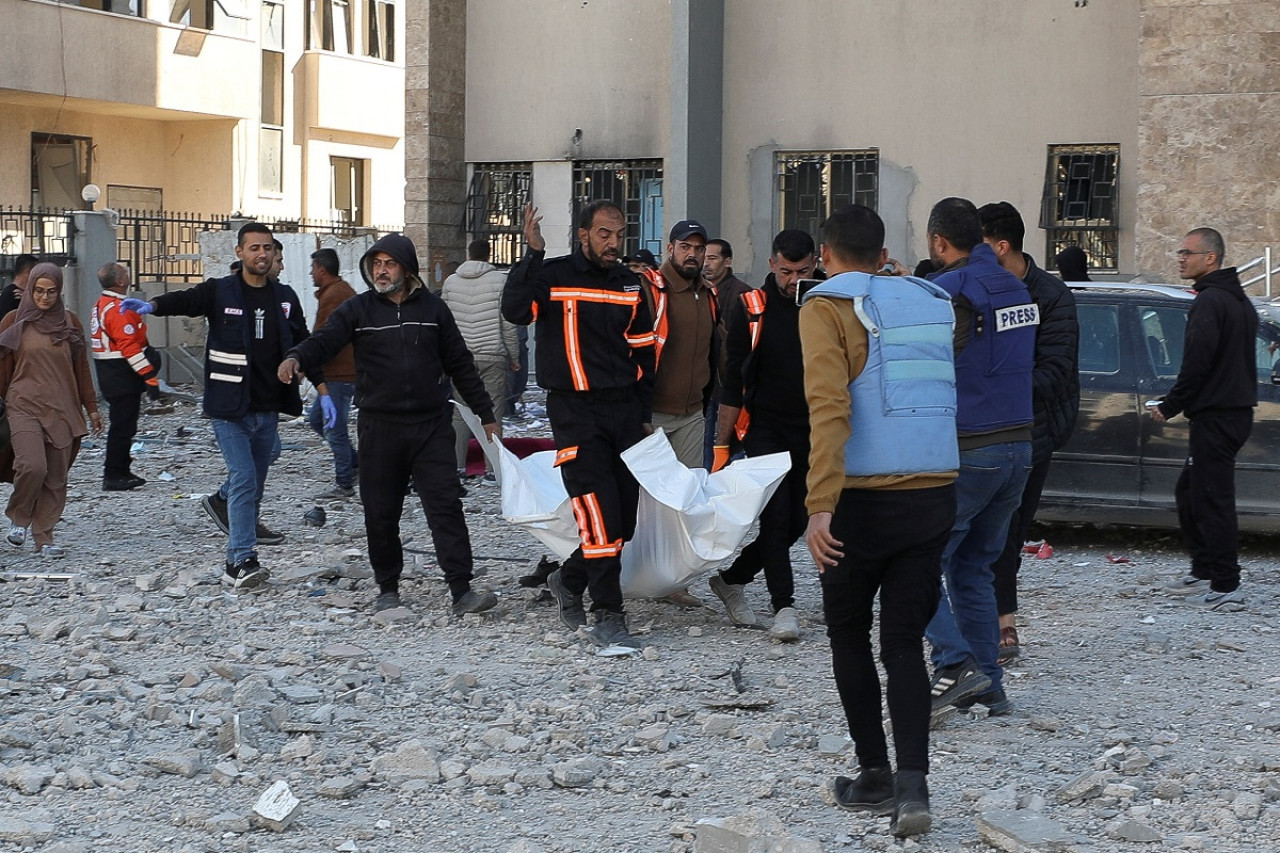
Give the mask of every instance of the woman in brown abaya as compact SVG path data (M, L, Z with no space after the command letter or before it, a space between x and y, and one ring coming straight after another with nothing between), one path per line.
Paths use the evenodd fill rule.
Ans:
M0 321L0 394L6 402L12 439L10 450L0 462L0 478L15 485L6 510L11 526L6 540L15 547L22 547L30 536L39 555L52 557L62 555L62 548L54 544L53 529L65 506L69 471L87 429L83 412L87 412L96 435L103 427L90 374L86 341L81 322L64 307L62 270L52 263L41 263L32 270L18 308Z

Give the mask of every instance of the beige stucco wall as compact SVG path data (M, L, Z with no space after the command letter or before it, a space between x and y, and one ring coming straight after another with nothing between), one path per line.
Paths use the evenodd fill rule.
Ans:
M881 203L894 253L912 261L925 252L923 229L931 204L948 195L1014 202L1030 225L1026 248L1042 261L1045 233L1037 228L1048 144L1120 143L1120 268L1132 272L1137 178L1137 84L1138 0L1117 0L1080 7L1067 0L1020 3L986 0L942 7L934 0L788 0L725 0L722 234L735 244L735 269L762 277L769 243L777 228L772 170L773 151L879 148L882 166ZM668 157L671 104L672 4L666 0L583 4L578 0L472 0L468 3L466 160L555 161L617 157ZM571 142L576 127L584 130L580 146Z
M470 162L498 160L556 160L666 157L670 122L671 7L668 0L634 0L584 3L580 0L469 0L467 4L466 159ZM572 139L577 128L584 130L577 145Z
M1176 261L1171 254L1187 230L1204 225L1219 229L1227 242L1227 263L1241 264L1261 255L1267 245L1280 250L1280 4L1272 0L1209 3L1186 0L1142 0L1142 25L1138 217L1138 268L1169 278L1177 274Z
M735 268L761 275L776 226L771 174L773 150L879 148L881 163L881 212L886 221L890 251L912 262L926 253L924 229L930 207L943 196L958 195L982 203L1007 199L1019 209L1028 225L1026 249L1042 262L1045 234L1037 226L1049 143L1120 143L1120 268L1132 269L1137 140L1136 44L1138 35L1137 0L1117 0L1078 8L1068 0L1015 3L991 0L941 6L934 0L849 0L787 4L785 26L780 24L777 4L764 0L732 0L726 7L723 227L735 247Z

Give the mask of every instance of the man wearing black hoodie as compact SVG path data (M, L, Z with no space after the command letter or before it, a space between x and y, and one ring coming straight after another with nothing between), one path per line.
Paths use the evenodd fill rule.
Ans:
M446 378L480 419L488 439L499 437L492 403L450 310L419 278L419 263L413 243L401 234L389 234L376 241L362 258L359 267L369 289L336 307L316 334L289 349L277 372L281 382L291 383L300 375L327 363L350 343L356 367L356 405L360 411L358 430L359 484L364 510L369 556L380 591L375 604L377 612L402 607L398 586L404 564L399 527L406 488L411 476L426 515L439 564L451 589L454 615L484 611L496 605L494 593L471 590L473 558L454 458L454 437Z
M1242 287L1235 267L1221 268L1225 252L1222 235L1212 228L1197 228L1188 233L1177 253L1181 278L1192 280L1196 295L1188 314L1182 363L1174 387L1150 411L1153 421L1162 423L1182 412L1190 419L1189 452L1175 489L1180 526L1191 557L1191 573L1166 587L1170 592L1188 596L1188 602L1213 610L1243 610L1245 601L1241 592L1234 473L1236 456L1251 432L1253 408L1257 403L1256 343L1257 312Z

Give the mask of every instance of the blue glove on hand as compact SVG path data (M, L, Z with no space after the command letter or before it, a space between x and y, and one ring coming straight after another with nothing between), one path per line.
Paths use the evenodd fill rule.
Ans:
M120 301L120 306L119 310L122 314L129 311L133 311L141 315L149 314L154 311L154 307L149 301L131 297L126 297Z
M337 407L330 396L321 396L319 400L324 417L323 424L324 429L331 429L336 426L338 415Z

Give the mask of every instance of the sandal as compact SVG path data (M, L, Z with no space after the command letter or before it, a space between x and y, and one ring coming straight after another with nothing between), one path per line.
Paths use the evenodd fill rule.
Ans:
M1000 638L998 650L997 661L1002 666L1019 658L1021 654L1018 634L1015 626L1007 626L1000 629Z

